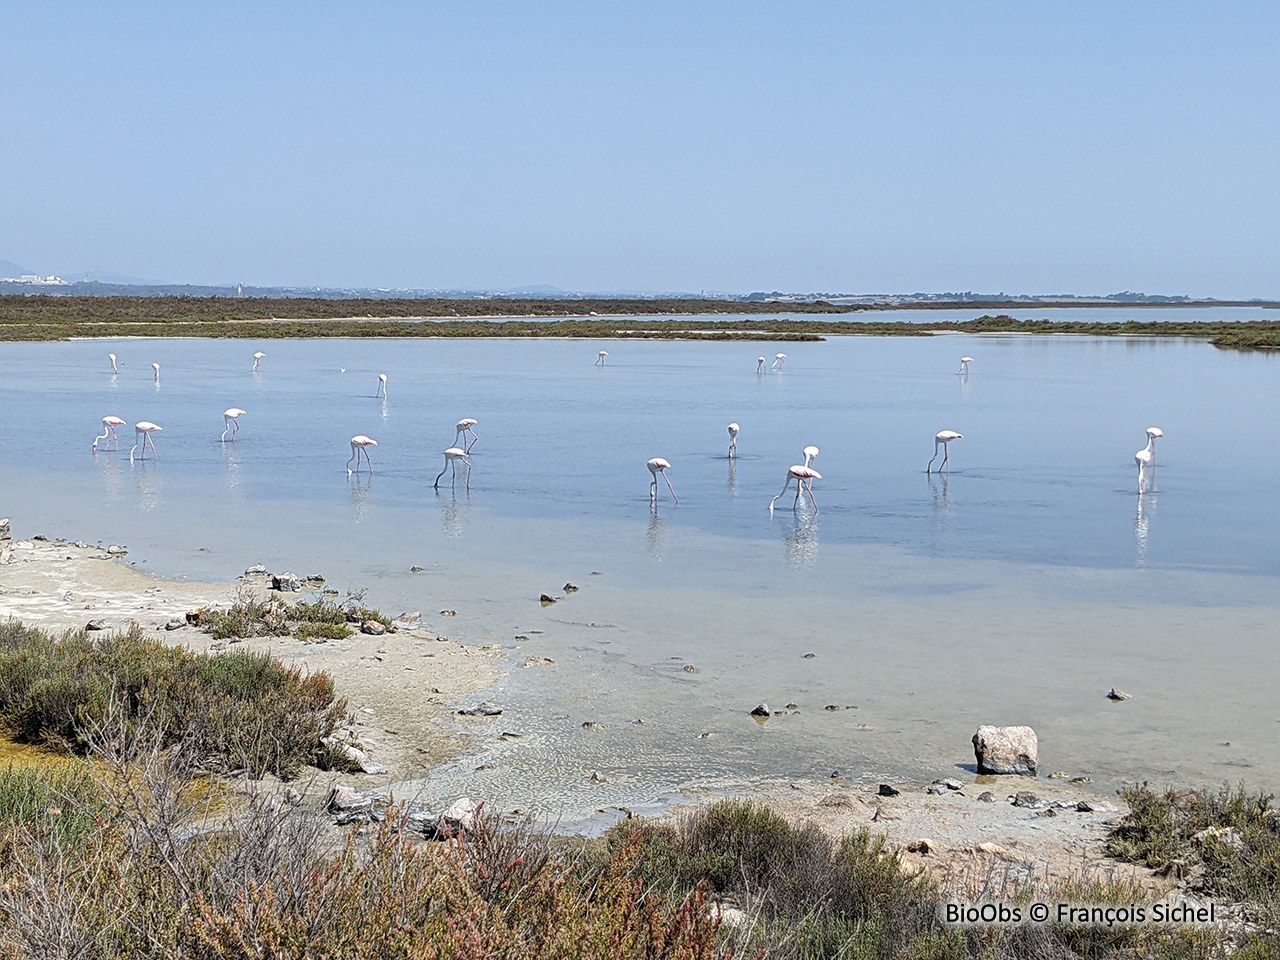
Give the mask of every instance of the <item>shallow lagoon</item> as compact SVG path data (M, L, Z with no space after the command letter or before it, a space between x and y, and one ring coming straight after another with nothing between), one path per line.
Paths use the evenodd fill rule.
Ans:
M511 649L511 674L493 694L507 713L476 727L524 734L438 775L427 793L471 792L576 813L607 803L635 803L698 787L729 788L771 778L942 776L973 759L967 740L979 722L1030 723L1040 734L1043 771L1090 772L1101 789L1125 780L1274 786L1280 779L1275 685L1279 510L1274 494L1277 454L1266 442L1279 357L1228 352L1187 340L952 335L932 338L844 338L792 344L528 340L118 341L0 345L7 512L20 536L36 532L128 544L142 567L161 574L230 580L252 562L325 576L391 612L420 608L428 624L450 635ZM128 463L129 428L121 452L88 452L105 414L159 422L159 463ZM818 513L766 508L805 444L819 445ZM469 485L431 487L462 416L480 420ZM1132 457L1151 424L1163 428L1155 490L1139 500ZM646 459L667 457L680 505L663 495L651 511ZM925 477L935 431L958 429L949 476ZM350 435L375 436L374 475L346 476ZM760 700L802 709L759 726L745 713ZM245 407L238 443L218 443L226 406ZM756 376L756 355L789 354L783 372ZM550 608L537 602L569 580L583 588ZM737 463L725 459L730 419L742 424ZM389 374L389 400L374 399L377 372ZM1114 684L1135 697L1116 705L1103 696ZM968 379L955 375L963 354L976 357ZM249 372L256 349L267 352L259 374ZM111 376L106 351L121 357L120 374ZM556 661L522 669L525 656Z

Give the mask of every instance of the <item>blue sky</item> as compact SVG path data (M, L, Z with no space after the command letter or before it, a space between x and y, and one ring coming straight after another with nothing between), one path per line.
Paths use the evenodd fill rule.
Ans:
M1223 297L1280 296L1276 259L1280 229L1280 60L1274 54L1280 6L1272 3L614 3L8 3L0 33L0 256L38 270L103 270L184 282L489 288L544 283L567 289L1110 292L1124 289Z

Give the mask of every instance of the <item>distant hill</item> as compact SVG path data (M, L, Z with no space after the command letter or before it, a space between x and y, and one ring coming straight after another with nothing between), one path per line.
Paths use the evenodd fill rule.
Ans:
M0 278L15 278L26 275L31 275L35 272L26 268L7 260L0 260Z

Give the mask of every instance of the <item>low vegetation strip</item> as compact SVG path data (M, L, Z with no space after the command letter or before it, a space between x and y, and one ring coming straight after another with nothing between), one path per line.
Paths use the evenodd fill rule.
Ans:
M1188 306L1188 321L1128 321L1110 322L1019 320L1007 314L988 314L965 321L942 320L929 324L894 322L891 308L874 308L877 319L846 320L823 316L782 319L776 313L827 315L853 312L827 303L787 304L714 301L396 300L273 300L171 297L36 297L0 296L0 341L50 341L79 337L148 336L257 339L347 337L550 338L813 341L828 336L928 336L941 333L1076 334L1098 336L1201 337L1224 349L1280 349L1280 321L1195 321ZM742 319L749 314L776 314L759 319ZM734 319L712 319L725 314L739 315Z
M117 740L131 741L143 723L160 732L163 747L182 745L208 770L246 770L255 777L268 773L287 779L326 755L322 742L347 718L346 701L335 698L332 679L325 673L307 674L264 653L234 651L207 656L145 638L139 630L97 638L79 632L57 637L14 621L0 623L0 720L20 742L47 744L76 754L87 754L92 737L111 727Z

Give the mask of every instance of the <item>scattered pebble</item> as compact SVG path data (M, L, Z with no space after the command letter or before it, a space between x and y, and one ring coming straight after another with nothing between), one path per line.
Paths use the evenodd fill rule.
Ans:
M890 785L881 783L879 786L878 791L878 795L884 797L891 797L900 795L901 791Z
M414 565L410 567L410 573L418 573L423 572L424 568L418 565Z
M1122 701L1131 699L1131 694L1125 691L1113 687L1106 696L1113 701Z
M810 652L803 654L803 659L814 659L817 654Z
M598 771L595 771L591 774L590 781L594 783L607 783L608 779Z
M835 712L840 710L839 706L835 704L828 704L823 708L829 712Z
M771 714L770 710L766 702L762 702L750 711L750 715L754 716L768 718Z
M455 617L457 614L456 610L449 609L439 611L441 616L451 617Z
M458 714L465 716L494 716L502 714L503 710L495 705L492 701L487 700L472 707L459 709Z
M934 852L937 848L936 842L927 838L922 838L911 842L907 847L907 851L912 853L927 854Z
M92 619L86 624L85 629L89 631L99 631L107 629L104 621L97 619Z
M172 631L180 629L186 626L186 621L181 619L172 619L167 621L164 627L166 631Z
M594 731L598 731L604 729L604 725L594 721L584 721L581 726L583 730Z
M682 668L684 672L692 674L696 672L696 668L691 664L685 664Z
M997 802L994 794L989 791L984 791L977 799L982 802L991 803Z
M579 589L577 586L571 583L566 583L563 588L565 593L573 593L578 591Z
M557 602L556 598L544 593L540 597L540 601L544 606L548 606Z

